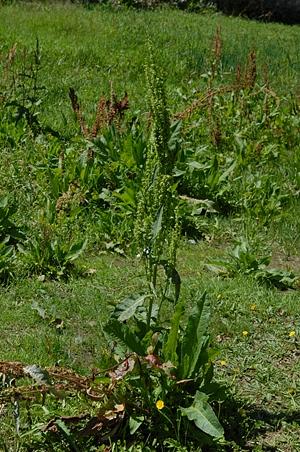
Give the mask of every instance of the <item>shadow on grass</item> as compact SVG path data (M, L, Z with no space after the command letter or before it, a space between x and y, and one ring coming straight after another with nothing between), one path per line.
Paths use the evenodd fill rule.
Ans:
M267 437L271 439L272 435L279 437L283 424L291 424L300 426L300 411L281 411L273 412L256 405L250 405L242 401L229 398L222 403L220 419L225 431L225 436L228 444L222 447L222 451L234 451L241 450L245 451L258 450L254 447L260 446L260 450L268 452L277 452L279 447L268 444L263 439ZM212 451L208 448L208 452Z

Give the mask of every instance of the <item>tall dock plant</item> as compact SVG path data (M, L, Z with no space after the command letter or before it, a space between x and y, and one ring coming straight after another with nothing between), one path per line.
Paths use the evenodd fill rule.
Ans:
M162 331L161 314L163 303L168 300L177 304L180 291L180 277L175 267L176 263L176 251L180 235L180 230L178 204L178 198L173 178L173 171L176 158L176 154L170 150L169 142L171 135L170 120L167 105L163 76L155 64L151 44L146 69L146 76L148 91L148 99L151 129L147 151L146 160L137 207L137 213L134 230L134 248L136 252L142 259L144 265L147 285L143 293L131 295L117 305L109 323L105 328L108 333L117 337L126 346L136 353L145 354L151 343L153 334Z
M173 173L176 157L169 146L171 131L163 78L154 61L153 54L150 47L150 55L146 70L151 127L145 167L138 203L134 234L134 240L136 248L143 261L146 276L147 286L142 293L131 295L118 304L104 330L111 342L118 345L114 352L123 360L115 372L119 380L125 380L130 400L126 400L130 426L134 426L134 432L141 426L145 427L148 435L153 427L156 433L157 411L164 408L164 400L168 401L169 410L161 416L160 420L165 426L165 434L171 435L176 431L177 440L181 441L181 434L196 427L198 440L203 441L199 430L216 439L222 438L223 430L209 403L212 399L211 391L207 392L213 373L213 369L208 348L209 344L208 324L210 315L210 306L205 293L195 297L193 306L184 327L181 322L185 311L185 302L179 299L180 291L180 277L176 269L176 251L180 236L180 229L178 207L178 198L173 178ZM166 301L173 303L171 319L164 322L161 309ZM134 353L128 356L128 352Z
M147 326L149 330L152 315L157 308L159 313L162 304L169 292L170 282L174 287L173 301L177 301L179 297L180 283L180 278L175 268L176 262L176 251L180 234L180 230L178 210L178 200L173 178L173 171L176 157L169 146L170 134L170 120L167 105L164 80L153 60L153 54L150 47L150 55L146 70L146 74L148 90L148 101L150 109L151 133L147 153L145 169L137 210L137 217L135 225L135 239L138 251L144 261L149 292L149 301L147 317ZM157 276L159 267L163 268L166 276L165 283L158 294Z

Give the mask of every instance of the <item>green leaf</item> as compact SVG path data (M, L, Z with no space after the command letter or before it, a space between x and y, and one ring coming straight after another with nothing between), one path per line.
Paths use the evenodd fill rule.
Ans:
M183 312L184 306L182 302L176 304L175 311L171 320L171 327L168 335L167 340L163 347L163 354L165 362L170 361L176 366L178 363L177 347L178 343L179 329L180 322Z
M125 321L132 317L135 313L138 307L142 306L144 302L145 299L151 295L147 294L139 294L137 295L132 295L126 298L117 305L113 314L113 317L120 321L121 322Z
M293 288L298 279L293 273L293 272L281 270L270 268L271 269L265 268L267 269L260 270L255 274L255 278L262 282L266 282L269 286L273 286L281 290L285 290L289 288Z
M188 166L192 169L203 170L205 170L210 168L210 164L202 164L194 160L191 160L187 162Z
M155 222L153 223L152 230L152 236L153 240L157 237L162 227L162 222L164 206L162 206L159 210L157 214Z
M209 435L215 438L219 438L224 435L224 431L217 417L208 402L208 396L205 394L197 391L193 403L190 407L186 408L181 408L182 415L187 416L189 420L194 421L197 427L204 432Z
M237 163L238 162L234 161L229 168L225 171L222 174L219 179L219 182L221 182L227 179L231 174L235 168Z
M135 335L133 331L129 327L129 326L123 323L120 323L117 319L111 318L109 322L104 326L104 330L109 336L113 338L118 342L120 342L133 352L141 356L145 355L145 351L140 341L139 337Z
M72 261L76 260L79 256L84 250L87 244L87 240L83 241L77 242L71 246L65 258L66 261Z
M56 422L56 424L63 433L68 437L72 436L71 435L71 433L69 429L65 423L64 423L62 419L56 419L55 424Z
M59 418L60 419L56 419L55 423L68 442L70 446L70 450L74 451L75 452L79 452L79 450L76 445L74 441L74 438L71 432L63 420Z
M142 424L144 420L144 416L131 416L129 420L129 426L130 434L133 435L139 428Z
M190 314L181 344L181 357L179 371L179 377L183 379L186 378L194 378L199 372L200 368L203 363L201 361L201 353L208 343L208 336L207 331L210 315L210 306L205 293L201 296L197 301Z

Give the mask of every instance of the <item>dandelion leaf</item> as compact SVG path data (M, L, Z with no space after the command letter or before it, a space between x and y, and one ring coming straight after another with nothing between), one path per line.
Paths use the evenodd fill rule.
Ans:
M204 432L209 435L215 438L219 438L223 436L224 431L217 417L208 402L208 396L205 394L197 391L193 403L190 407L186 408L181 408L182 415L187 416L190 421L194 421L197 427Z

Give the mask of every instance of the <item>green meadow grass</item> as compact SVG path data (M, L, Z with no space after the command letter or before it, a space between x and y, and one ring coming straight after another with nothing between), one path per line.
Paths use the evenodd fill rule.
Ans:
M159 64L165 71L171 111L176 112L185 106L193 90L202 92L206 87L205 75L210 68L212 43L217 27L221 27L223 47L222 54L222 83L230 83L237 64L245 64L250 50L255 49L261 75L264 65L268 65L270 84L283 96L299 94L300 55L299 50L300 28L275 24L263 24L235 18L226 18L219 14L189 14L169 9L153 11L114 10L107 8L85 8L73 5L29 3L0 6L0 52L3 56L16 43L21 63L23 51L32 52L38 38L42 56L39 84L46 88L41 93L42 103L39 107L44 122L69 138L78 133L68 97L68 87L75 87L89 120L93 117L99 95L110 91L110 80L119 96L128 91L131 110L147 111L144 69L148 37L152 40ZM290 209L279 221L271 223L269 229L256 226L252 219L221 218L208 220L206 239L196 244L183 241L179 253L179 270L182 280L182 296L188 307L195 292L207 291L212 304L211 336L215 367L215 379L228 388L228 400L215 407L226 429L227 445L217 450L225 451L260 451L297 452L300 448L300 423L299 344L300 331L299 290L280 291L260 284L250 276L241 274L231 278L221 276L209 271L206 265L227 255L235 239L244 234L261 251L273 251L272 266L300 271L299 248L299 201L295 199L295 210ZM29 277L17 276L9 286L0 286L0 361L17 361L44 366L59 365L69 367L83 374L90 374L93 368L106 368L109 361L108 347L102 328L115 304L140 288L142 272L136 259L117 257L111 254L97 254L93 251L79 261L85 276L52 282L36 276ZM32 167L39 164L39 156L25 158L39 151L55 153L56 142L47 144L24 139L17 150L2 149L1 188L20 193L18 199L34 212L35 199L31 199ZM0 424L0 439L7 439L13 452L13 422L4 416L6 421ZM285 169L296 181L295 168Z
M189 305L195 292L207 290L212 304L212 316L210 328L215 356L215 380L227 387L228 400L217 408L227 432L228 447L223 450L261 450L296 451L299 446L299 420L300 390L298 378L300 367L298 356L300 331L299 294L295 291L282 292L262 286L248 276L242 275L235 278L220 278L207 270L205 264L224 254L225 250L220 244L203 242L197 245L184 244L179 254L179 271L183 280L182 296ZM64 282L43 282L37 279L18 281L9 289L0 289L1 321L1 333L0 346L1 360L16 361L44 366L59 365L69 367L88 375L95 368L107 368L108 353L102 327L114 305L130 292L137 290L140 283L141 270L134 260L103 255L82 262L86 269L92 268L96 271L85 278Z
M40 82L45 88L45 102L42 106L43 117L55 128L64 129L72 128L72 117L68 96L68 90L70 86L75 88L82 102L84 111L91 114L95 109L99 95L110 91L110 80L119 96L127 90L132 108L145 111L145 85L144 68L148 37L153 41L154 48L158 49L157 55L158 63L165 69L171 107L174 112L182 106L183 97L193 90L202 90L206 81L200 76L206 73L210 66L212 43L217 27L221 27L222 41L222 62L224 78L232 79L232 71L240 64L245 65L249 51L256 49L257 59L262 74L264 65L268 67L271 85L283 93L293 92L298 88L300 69L299 45L300 35L299 27L286 26L278 24L265 24L234 18L226 18L219 14L200 15L186 13L170 9L153 11L114 10L106 8L95 8L89 9L73 5L29 3L0 7L0 53L4 53L16 43L20 50L25 46L29 51L33 49L38 37L42 54Z

